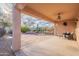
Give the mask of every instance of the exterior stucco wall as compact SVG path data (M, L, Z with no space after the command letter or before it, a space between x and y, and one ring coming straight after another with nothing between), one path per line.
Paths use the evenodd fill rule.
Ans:
M74 32L75 28L75 23L71 22L67 22L67 26L65 26L64 27L63 22L59 22L57 23L56 23L54 31L55 36L56 35L63 36L63 33L68 32Z

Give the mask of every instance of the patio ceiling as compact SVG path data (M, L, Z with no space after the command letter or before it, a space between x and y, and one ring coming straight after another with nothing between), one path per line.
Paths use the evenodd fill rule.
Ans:
M79 4L66 4L68 3L64 4L58 4L54 3L48 4L43 4L37 3L39 4L35 3L37 4L32 3L29 3L25 4L17 4L17 6L21 6L19 7L23 9L21 11L26 14L28 14L32 16L33 16L44 19L46 20L55 22L64 21L69 20L67 21L73 20L78 16L79 10L78 12L79 8ZM61 19L58 18L58 14L60 14L59 17L60 15Z

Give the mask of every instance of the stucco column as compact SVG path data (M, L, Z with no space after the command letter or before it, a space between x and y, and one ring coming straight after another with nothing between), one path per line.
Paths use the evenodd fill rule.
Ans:
M12 46L13 51L18 51L21 47L21 25L20 27L21 23L21 16L20 11L18 11L14 6L13 13L13 17L12 15L13 19L13 33Z
M78 45L79 45L79 19L78 17L77 26L75 32Z

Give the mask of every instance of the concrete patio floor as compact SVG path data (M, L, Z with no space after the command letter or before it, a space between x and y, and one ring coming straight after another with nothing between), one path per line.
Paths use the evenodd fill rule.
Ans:
M29 35L22 34L21 37L22 35L21 40L22 44L21 42L22 47L21 45L21 50L15 53L17 56L21 56L19 55L24 56L72 56L79 55L79 46L78 46L76 41L74 41L68 40L62 37L55 36L51 35L33 35L27 34Z

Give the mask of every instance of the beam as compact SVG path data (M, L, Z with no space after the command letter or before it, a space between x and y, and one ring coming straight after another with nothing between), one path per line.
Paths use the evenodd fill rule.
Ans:
M52 22L52 19L45 15L33 9L29 6L27 6L23 9L22 13L26 14L39 18ZM53 20L53 22L54 22L54 21Z

